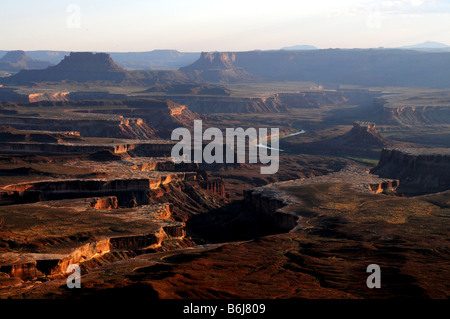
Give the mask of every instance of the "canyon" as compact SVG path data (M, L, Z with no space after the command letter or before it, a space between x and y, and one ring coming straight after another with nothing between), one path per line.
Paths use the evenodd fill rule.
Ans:
M1 78L0 103L0 299L82 299L138 302L153 299L382 299L401 298L444 299L449 297L449 218L450 179L448 103L448 74L439 66L447 61L448 53L435 53L414 51L374 49L370 50L343 50L216 52L185 56L175 53L166 63L187 62L177 70L136 70L125 61L115 62L119 55L83 52L70 53L58 64L37 70L23 70L10 77ZM203 128L280 128L279 170L274 174L261 174L258 163L176 163L172 157L171 131L180 127L193 132L194 120L202 120ZM372 263L382 267L382 289L367 289L367 268ZM82 289L67 289L68 265L80 265Z

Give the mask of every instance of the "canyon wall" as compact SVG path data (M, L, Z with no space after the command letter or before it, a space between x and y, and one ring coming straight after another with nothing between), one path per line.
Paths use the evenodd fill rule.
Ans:
M0 124L8 125L12 126L16 129L26 130L59 131L75 131L86 137L106 137L117 138L140 139L148 139L154 137L156 131L148 125L142 118L106 118L102 119L77 116L73 118L45 118L25 116L9 116L1 119Z
M105 151L110 151L115 154L121 154L129 152L134 155L150 157L159 157L170 156L172 148L174 144L169 142L168 143L156 141L142 142L139 142L131 144L115 144L110 145L84 144L47 143L27 142L0 142L0 153L13 153L42 154L93 154Z
M381 177L393 178L400 179L400 184L399 191L412 194L431 193L450 189L450 153L445 149L440 151L435 149L390 149L386 148L382 150L379 162L377 166L371 170L371 173L377 174Z
M448 124L450 121L450 105L415 105L413 104L409 105L402 101L401 103L391 102L384 98L375 98L373 105L379 124L394 125L399 125L405 127L413 127L440 124Z
M106 207L117 208L118 205L125 206L132 206L136 205L136 201L140 203L148 204L149 200L149 196L153 196L152 192L159 193L161 187L170 183L175 183L187 181L197 181L197 172L180 172L178 173L169 173L159 177L149 178L114 179L110 180L95 179L87 180L77 180L44 181L13 184L5 186L0 194L0 204L4 205L14 203L35 202L45 200L56 200L68 198L99 197L114 197L114 199L104 200L93 204L94 208L97 204L97 208L102 209Z
M225 96L204 96L182 95L168 95L167 98L179 104L187 105L191 111L203 114L216 113L275 113L286 112L291 108L317 108L327 105L340 105L355 102L367 103L367 99L372 101L374 94L368 91L360 92L356 90L341 90L337 91L329 90L323 90L319 91L310 91L291 93L277 93L267 97L257 97L249 98Z
M153 250L160 248L163 242L168 239L182 241L186 234L185 224L180 222L170 222L166 225L161 227L157 230L149 233L133 235L128 235L106 238L93 241L74 249L69 254L42 254L38 253L22 254L11 253L2 255L0 261L0 272L5 273L11 277L21 278L23 280L29 280L44 276L59 276L65 274L66 270L70 264L77 264L84 268L90 268L89 263L94 261L108 254L109 259L117 260L126 259L130 257L135 257L140 251Z
M265 189L260 188L245 190L244 193L243 208L248 211L261 217L265 220L283 231L288 231L296 227L298 218L295 214L291 214L282 209L285 208L291 203L282 192L278 192L275 190L270 190L269 192Z
M234 97L212 96L169 96L167 97L177 103L187 105L192 111L203 114L218 113L278 113L287 111L287 106L280 102L280 100L275 96L264 98L246 98Z

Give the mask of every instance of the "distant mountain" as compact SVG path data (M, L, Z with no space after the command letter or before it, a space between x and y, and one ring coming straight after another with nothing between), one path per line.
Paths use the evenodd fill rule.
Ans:
M57 65L43 70L23 70L15 75L0 79L1 84L31 84L34 82L57 81L98 81L135 84L150 86L194 83L229 83L257 81L301 81L333 86L341 84L346 84L373 87L397 86L412 87L450 88L450 69L444 66L450 65L450 52L434 52L406 49L325 49L323 50L283 50L235 52L203 52L197 60L190 65L174 70L155 71L151 70L140 70L128 71L116 64L108 53L72 53ZM185 89L187 87L173 87L167 91Z
M202 53L201 58L191 65L179 69L184 72L194 72L204 80L216 82L247 81L254 79L265 81L303 81L329 85L342 84L349 84L365 86L446 87L450 87L450 69L443 66L450 65L450 52L431 53L413 50L393 49L323 49L321 50L302 50L294 51L288 50L266 51L227 52Z
M317 50L318 48L314 46L310 45L293 45L295 46L290 46L281 48L281 50Z
M412 45L404 46L400 47L402 48L407 49L435 49L450 48L450 46L447 45L443 43L430 41L428 41L421 43Z
M15 51L10 51L5 54L0 60L0 70L7 71L17 72L21 70L36 69L43 69L53 64L46 61L35 60L29 57L24 51L19 50Z
M119 82L125 79L127 74L126 70L116 64L107 53L76 52L64 57L62 61L55 66L51 66L42 70L23 70L12 76L3 80L7 83L22 84L28 84L34 82L43 82L47 81L56 82L69 80L70 81L86 82L87 81L106 81Z

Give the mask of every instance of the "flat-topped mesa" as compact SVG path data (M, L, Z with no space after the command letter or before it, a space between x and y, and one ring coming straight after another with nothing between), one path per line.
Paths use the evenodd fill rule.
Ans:
M226 197L226 194L225 185L224 181L220 178L221 179L209 179L201 181L200 184L203 188L216 195L218 195L224 198Z
M79 52L72 52L67 56L65 56L63 60L54 68L61 70L66 70L68 71L75 68L78 70L96 72L126 72L123 68L117 65L112 59L109 54L105 53Z
M229 69L234 67L233 63L236 58L234 53L218 52L202 52L200 57L197 61L190 65L186 67L181 68L181 70L197 70L218 69Z
M24 84L34 82L48 81L55 82L66 80L82 82L93 81L106 81L119 82L125 79L128 72L115 63L108 54L104 53L80 52L71 52L69 56L65 56L61 62L55 66L51 66L42 70L23 70L6 80L9 83Z
M448 149L414 148L404 149L384 148L381 153L379 162L377 166L371 170L371 172L383 177L400 179L402 185L398 190L406 194L419 194L443 191L450 189L450 152Z

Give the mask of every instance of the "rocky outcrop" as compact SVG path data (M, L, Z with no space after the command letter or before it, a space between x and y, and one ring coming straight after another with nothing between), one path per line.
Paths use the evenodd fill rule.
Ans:
M216 195L218 195L224 198L226 197L226 194L225 185L224 181L220 178L221 179L209 179L201 181L200 184L203 188Z
M401 187L399 187L399 191L409 194L419 194L436 192L450 189L450 155L448 149L397 149L387 148L382 150L379 162L377 166L370 171L382 177L399 179L401 183Z
M392 142L385 138L380 135L376 129L375 123L367 122L355 122L352 129L347 133L339 138L340 142L346 146L365 147L384 147L392 144Z
M48 100L51 101L69 101L68 96L71 92L57 92L53 93L39 93L29 94L28 99L29 97L29 102L31 103Z
M177 225L172 225L164 226L163 229L165 233L169 236L173 238L177 238L181 239L185 237L186 235L186 229L184 224L179 224Z
M10 277L14 277L24 279L31 279L36 277L42 274L37 268L37 262L31 258L28 258L24 256L18 256L14 254L6 254L2 256L2 260L0 262L0 272L8 274Z
M94 208L95 209L117 209L118 207L118 201L116 196L110 196L108 197L98 198L94 198L89 204L89 206Z
M371 184L369 184L369 189L376 194L385 193L395 192L400 184L398 180L388 180L390 181L385 181L377 183Z

